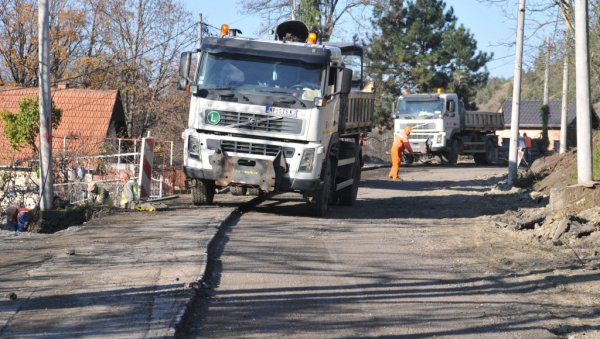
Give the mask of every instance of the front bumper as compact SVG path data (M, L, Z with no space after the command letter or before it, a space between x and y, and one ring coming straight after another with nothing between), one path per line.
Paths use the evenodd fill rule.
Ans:
M318 190L322 185L322 181L318 179L293 179L286 177L281 177L277 185L276 189L280 191L297 191L308 192ZM202 169L183 166L183 171L188 179L215 180L213 169ZM260 185L244 184L250 186L258 186Z

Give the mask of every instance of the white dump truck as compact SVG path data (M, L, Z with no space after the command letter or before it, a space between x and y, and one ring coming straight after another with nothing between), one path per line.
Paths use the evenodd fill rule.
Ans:
M371 130L374 101L374 93L362 91L362 48L352 45L318 44L316 35L310 33L302 22L290 21L278 26L274 40L241 38L223 26L220 37L209 37L204 39L198 52L184 52L181 58L179 88L188 90L191 94L188 128L184 132L184 162L183 166L195 205L212 204L216 189L229 187L231 193L237 195L277 192L299 192L304 196L317 216L324 216L331 203L352 205L356 200L362 165L361 134ZM191 71L192 54L199 55L197 66ZM354 74L351 66L357 70Z
M416 157L440 156L449 163L456 163L459 155L472 155L477 164L492 164L497 162L498 152L498 137L494 132L504 128L503 113L493 112L466 111L462 102L455 93L439 93L435 94L406 94L399 97L394 113L394 132L400 134L408 124L413 129L409 139L413 150Z

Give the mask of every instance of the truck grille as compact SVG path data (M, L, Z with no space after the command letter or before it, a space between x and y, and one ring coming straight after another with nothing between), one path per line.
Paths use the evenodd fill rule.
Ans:
M413 130L435 130L436 128L436 124L434 123L430 123L426 124L418 124L413 127Z
M297 134L301 133L302 129L302 119L288 118L285 117L278 119L265 120L271 116L262 114L254 114L225 111L219 111L221 119L217 125L226 127L232 125L243 124L235 128L269 132L277 132ZM209 111L207 111L207 116Z
M426 140L432 136L428 135L420 135L412 134L409 136L409 140Z
M272 156L276 156L279 151L283 151L286 157L293 157L295 149L291 147L284 147L273 145L269 145L257 143L242 142L227 140L222 140L220 143L221 148L224 152L228 152L248 154L257 155ZM215 149L219 142L215 140L207 140L207 144L209 149Z

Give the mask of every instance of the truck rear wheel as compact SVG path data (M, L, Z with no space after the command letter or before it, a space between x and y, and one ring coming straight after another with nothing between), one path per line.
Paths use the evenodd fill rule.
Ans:
M192 201L193 205L199 206L206 205L211 205L213 202L215 191L215 185L213 181L207 180L195 180L195 185L193 186L191 191L192 195Z
M475 163L479 165L483 165L487 164L486 158L486 154L484 153L474 153L473 156Z
M339 193L339 201L341 205L350 206L354 205L356 201L361 175L361 167L360 157L357 157L354 164L353 173L353 177L354 181L352 185L343 189Z
M494 145L493 141L488 139L485 145L485 159L486 163L491 165L495 163L497 160L496 148Z

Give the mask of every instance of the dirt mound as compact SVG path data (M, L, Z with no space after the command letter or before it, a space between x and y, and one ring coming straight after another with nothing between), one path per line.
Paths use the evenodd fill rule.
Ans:
M575 149L563 154L555 154L537 159L529 169L521 170L517 183L522 189L529 190L533 196L549 198L549 203L546 207L531 209L524 206L515 211L510 211L495 218L495 226L521 231L529 236L532 241L546 242L558 246L564 245L582 247L594 246L600 239L600 206L591 207L589 202L597 198L600 193L600 187L596 186L593 190L582 188L576 189L572 186L577 184L577 153ZM600 149L600 133L594 133L594 149ZM568 191L568 199L559 196ZM586 199L587 204L582 203Z

